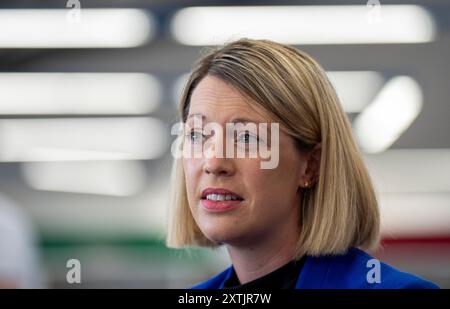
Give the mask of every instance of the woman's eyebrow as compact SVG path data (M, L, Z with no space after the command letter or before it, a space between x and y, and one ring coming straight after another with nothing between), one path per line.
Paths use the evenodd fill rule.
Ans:
M240 123L246 124L249 123L259 123L263 121L259 121L247 118L239 117L237 118L233 118L227 123L235 123L233 124ZM192 118L198 117L202 119L202 120L207 118L206 116L200 113L196 113L188 115L187 119L188 121L191 117Z
M251 119L245 118L235 118L231 120L230 123L258 123L262 121L256 121Z

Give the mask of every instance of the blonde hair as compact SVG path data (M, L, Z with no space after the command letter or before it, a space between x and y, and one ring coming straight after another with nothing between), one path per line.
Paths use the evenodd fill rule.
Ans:
M180 118L184 123L189 112L190 98L193 91L200 81L207 75L215 76L228 83L268 113L291 136L295 139L300 150L307 151L313 148L316 144L321 143L322 151L318 181L313 187L303 191L300 213L300 231L296 250L298 258L306 254L313 256L344 253L351 247L359 247L363 249L373 249L379 242L379 212L375 192L360 152L354 140L350 123L340 104L334 89L320 65L304 52L289 46L266 40L241 39L213 49L201 57L195 65L182 94L179 106ZM200 246L215 247L219 245L210 240L201 232L192 215L188 204L185 179L181 159L175 159L172 176L173 180L167 239L167 246L172 247Z

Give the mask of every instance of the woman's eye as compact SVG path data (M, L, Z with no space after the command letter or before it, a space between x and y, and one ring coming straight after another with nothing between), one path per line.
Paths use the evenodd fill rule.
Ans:
M238 136L238 142L244 143L247 144L257 143L259 140L257 136L247 133L246 133Z
M190 141L195 143L200 142L202 141L204 136L201 132L195 131L190 131L189 134Z

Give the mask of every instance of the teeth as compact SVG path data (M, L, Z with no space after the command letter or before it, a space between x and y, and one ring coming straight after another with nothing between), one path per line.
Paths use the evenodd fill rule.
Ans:
M206 199L216 201L233 200L238 200L238 198L234 196L230 195L216 194L208 194L206 197Z

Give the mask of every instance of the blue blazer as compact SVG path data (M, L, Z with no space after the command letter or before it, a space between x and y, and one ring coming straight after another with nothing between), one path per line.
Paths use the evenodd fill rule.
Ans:
M342 255L334 255L315 257L307 257L296 283L296 289L406 289L435 289L439 287L433 283L420 278L408 273L402 272L384 263L380 262L380 277L379 283L369 283L367 279L367 273L373 268L368 266L367 262L374 258L365 252L355 248L350 248L346 254ZM219 289L223 288L224 282L235 272L232 265L224 271L210 279L192 287L192 289Z

